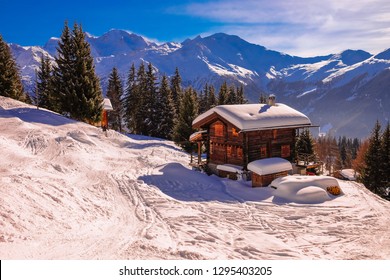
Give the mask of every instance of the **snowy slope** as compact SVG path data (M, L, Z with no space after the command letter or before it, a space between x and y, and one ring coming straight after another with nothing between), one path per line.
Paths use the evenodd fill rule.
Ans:
M2 152L0 162L0 259L386 259L390 258L389 203L368 192L362 185L350 182L339 182L344 195L315 203L312 199L296 202L270 188L251 188L249 183L232 181L191 171L188 167L189 157L169 141L138 136L126 136L110 131L107 138L98 128L70 120L53 113L35 108L0 96L0 148ZM304 193L311 196L316 193Z

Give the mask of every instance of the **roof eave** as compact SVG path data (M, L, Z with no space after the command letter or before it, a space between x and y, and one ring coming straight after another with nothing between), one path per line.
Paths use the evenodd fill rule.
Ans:
M315 127L319 127L318 125L306 124L300 124L298 125L293 125L279 126L263 127L253 128L243 129L239 131L242 132L259 131L266 130L276 129L293 128L304 128Z

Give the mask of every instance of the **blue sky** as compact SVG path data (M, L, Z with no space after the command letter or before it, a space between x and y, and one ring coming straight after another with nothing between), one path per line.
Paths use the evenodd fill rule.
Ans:
M16 1L0 0L1 13L0 22L0 33L7 42L25 45L43 45L51 37L59 37L66 19L71 26L75 22L82 24L85 31L97 36L101 35L113 28L131 31L158 42L179 41L199 35L204 36L219 32L237 35L250 42L262 45L268 48L296 55L306 56L336 53L346 49L361 49L374 53L390 48L390 1L383 0L221 0L141 1L113 0L109 1L95 0L72 0L60 1L54 0Z

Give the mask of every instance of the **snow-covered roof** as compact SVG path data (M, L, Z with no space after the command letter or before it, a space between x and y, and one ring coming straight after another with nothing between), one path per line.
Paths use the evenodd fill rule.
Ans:
M210 117L214 114L216 114L228 121L242 131L258 130L287 127L300 127L311 126L311 121L306 115L284 104L276 103L276 105L272 106L265 104L251 104L229 105L221 105L213 108L198 116L193 122L194 127L198 128L207 123Z
M109 98L104 98L103 103L103 110L108 111L112 111L113 109L111 102Z
M345 178L351 181L355 181L356 179L357 174L356 174L355 170L351 169L344 169L342 170L341 170L340 174Z
M196 132L190 135L189 139L191 140L189 141L197 141L198 139L202 139L202 134L207 133L207 130L203 130Z
M225 171L235 173L242 173L242 166L239 166L231 164L224 164L222 165L217 165L217 170Z
M292 164L288 161L282 158L279 158L275 157L273 158L269 158L257 160L249 163L247 167L248 169L249 170L259 175L264 175L276 173L284 171L292 170Z

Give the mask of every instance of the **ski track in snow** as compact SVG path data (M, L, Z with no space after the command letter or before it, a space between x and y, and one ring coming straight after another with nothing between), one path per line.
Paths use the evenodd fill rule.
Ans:
M233 181L205 175L186 168L190 158L183 153L171 142L139 136L124 136L110 130L107 137L97 128L69 120L57 115L0 96L0 148L2 152L0 162L0 259L386 259L390 258L389 202L380 199L357 183L339 181L344 195L320 204L275 203L271 188L252 189L248 182Z

